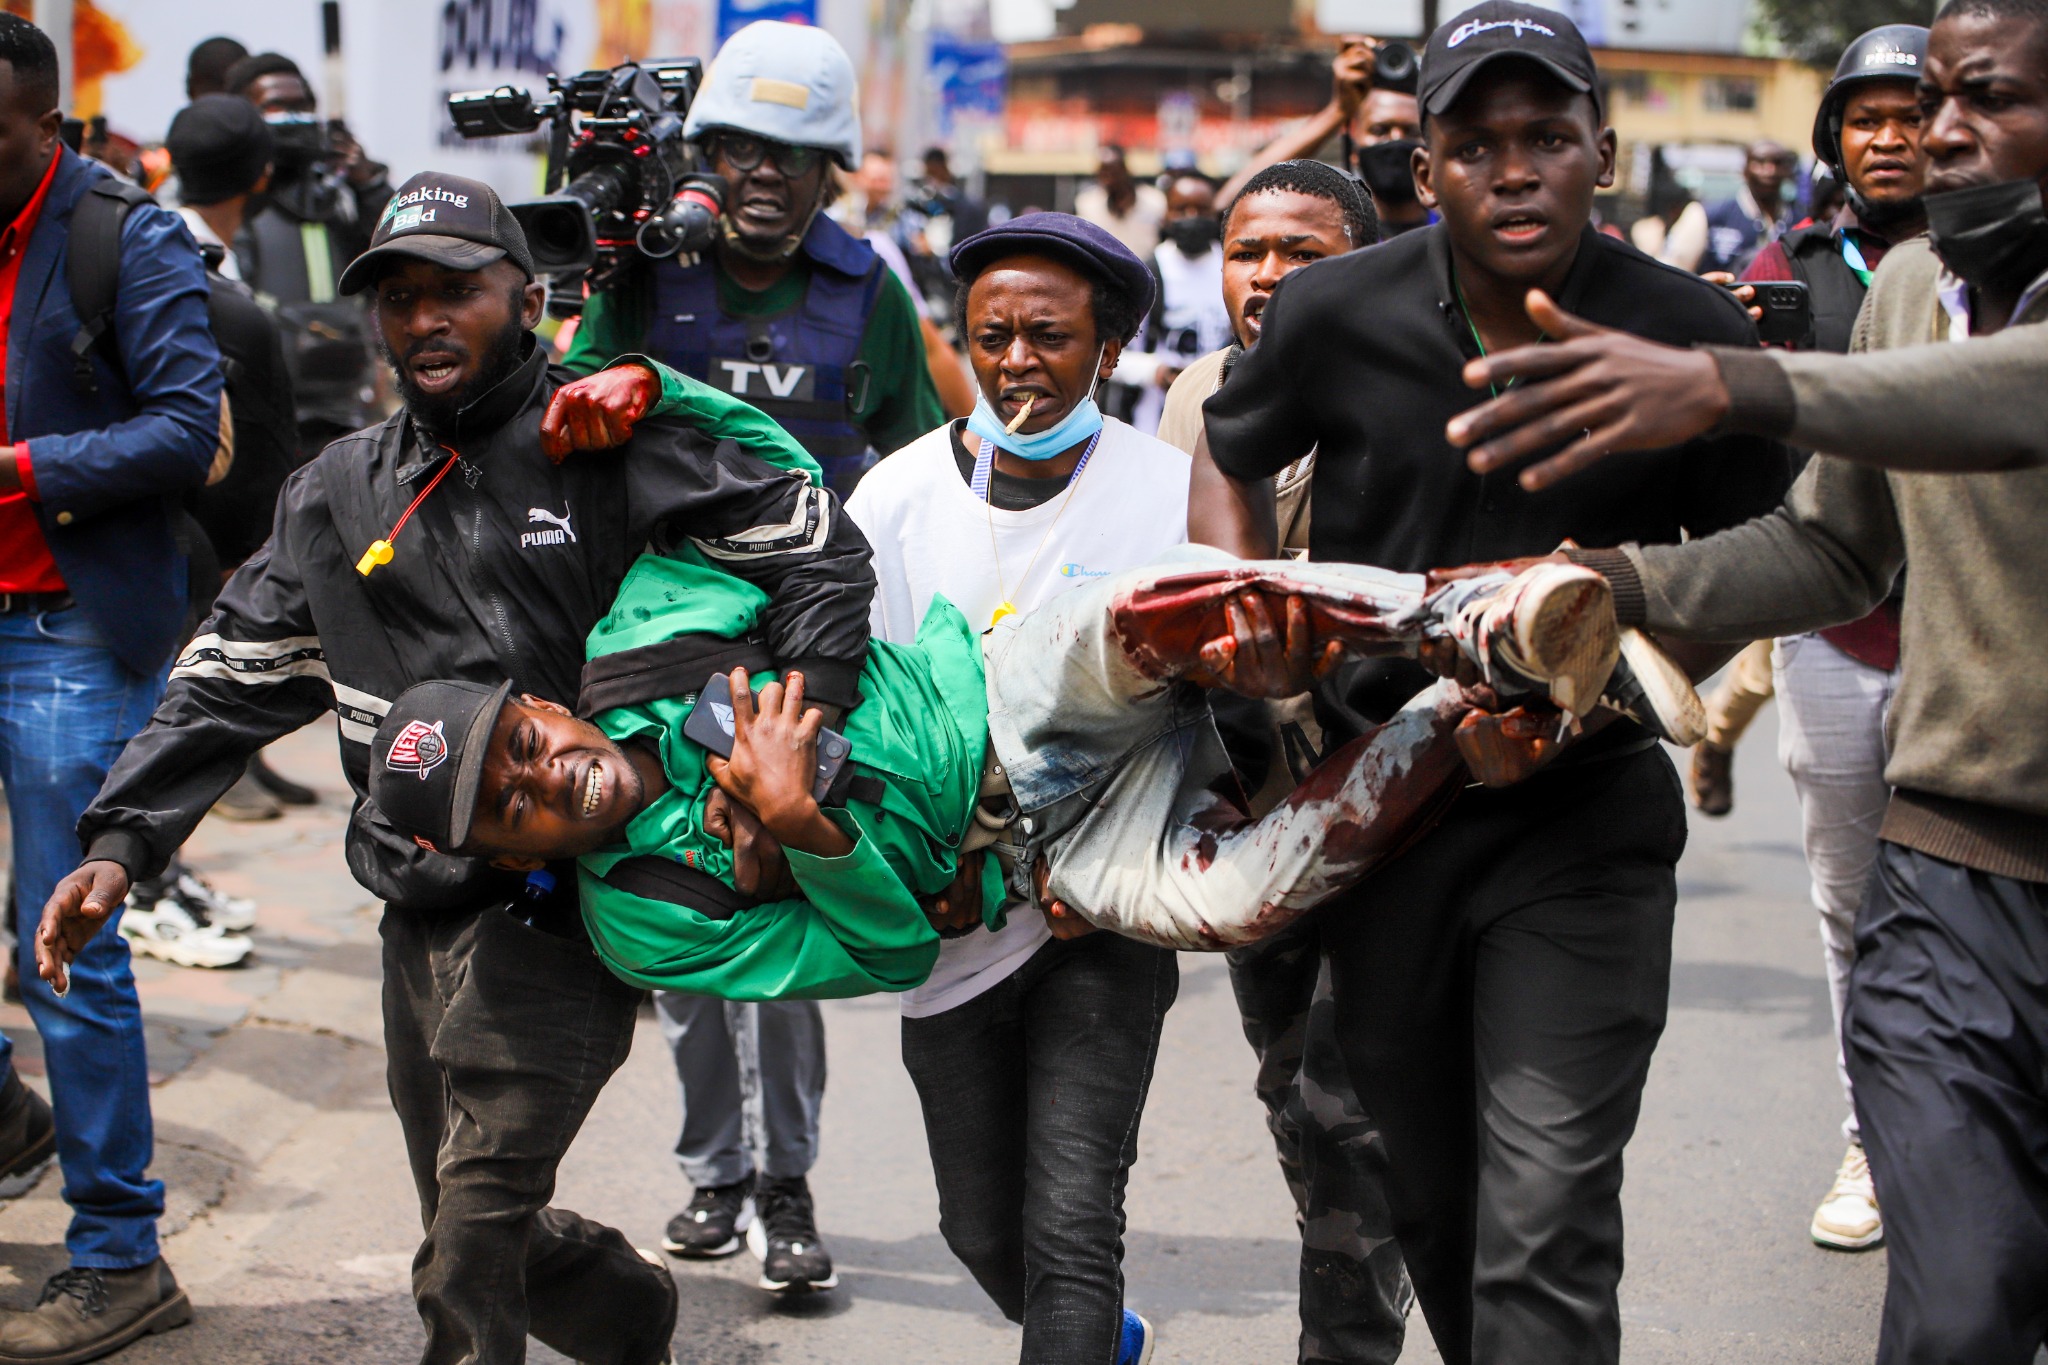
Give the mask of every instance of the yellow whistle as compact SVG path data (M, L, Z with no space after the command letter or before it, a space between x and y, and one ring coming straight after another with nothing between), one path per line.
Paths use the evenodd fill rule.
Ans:
M373 542L356 564L356 570L360 575L368 576L374 567L389 563L393 560L394 549L388 540L380 539Z
M1007 617L1015 615L1017 611L1016 607L1008 601L1003 601L994 611L990 620L991 629Z

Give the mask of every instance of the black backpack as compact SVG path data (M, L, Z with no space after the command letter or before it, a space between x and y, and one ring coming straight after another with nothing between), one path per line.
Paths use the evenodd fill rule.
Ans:
M140 203L155 202L147 190L114 177L98 177L76 205L71 224L66 272L74 307L81 324L71 343L74 366L74 383L83 395L97 395L98 383L90 358L96 348L118 375L123 369L113 341L112 324L117 292L121 236L129 213Z
M126 379L112 329L117 295L121 237L129 213L140 204L157 202L147 190L113 176L98 177L77 204L71 221L66 268L67 285L81 326L71 342L76 387L87 396L98 394L98 382L90 360L95 349L115 373ZM223 355L222 371L231 388L239 380L238 363Z

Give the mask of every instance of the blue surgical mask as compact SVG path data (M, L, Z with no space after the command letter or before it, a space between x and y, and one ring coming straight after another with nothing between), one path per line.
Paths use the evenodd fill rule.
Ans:
M1021 458L1032 461L1049 460L1096 434L1103 427L1103 416L1091 394L1077 404L1058 423L1036 434L1006 433L1004 422L984 395L979 396L967 424L968 431ZM1093 372L1100 374L1100 354Z

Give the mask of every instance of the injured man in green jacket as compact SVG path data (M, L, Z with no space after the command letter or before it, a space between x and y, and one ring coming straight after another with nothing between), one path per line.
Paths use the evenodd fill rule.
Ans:
M1439 583L1369 567L1284 561L1249 562L1191 544L1141 569L1089 584L978 636L951 603L935 599L913 646L874 642L840 741L825 736L842 775L819 792L821 714L804 708L801 676L746 669L746 641L764 602L759 590L705 562L642 556L591 636L580 707L463 682L420 683L396 700L373 742L370 796L393 826L430 848L530 870L573 857L589 940L615 974L643 986L754 1000L903 991L925 980L939 948L926 908L977 867L984 925L1055 902L1099 927L1179 949L1223 949L1269 935L1364 876L1426 829L1469 776L1453 733L1473 712L1459 685L1440 681L1380 728L1335 751L1268 812L1243 810L1206 701L1218 650L1249 609L1306 622L1325 656L1415 654L1430 641L1469 660L1504 705L1526 699L1549 731L1610 699L1655 725L1698 705L1682 675L1623 665L1606 580L1569 564ZM750 809L784 849L794 886L763 898L734 890L731 832L715 791ZM719 732L689 719L703 693ZM725 742L723 759L685 731Z

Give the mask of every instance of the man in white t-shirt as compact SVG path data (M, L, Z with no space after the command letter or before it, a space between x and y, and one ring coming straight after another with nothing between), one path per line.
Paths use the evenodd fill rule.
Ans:
M902 996L904 1058L921 1098L947 1242L1007 1317L1024 1325L1021 1361L1137 1363L1149 1355L1151 1328L1122 1308L1122 1200L1164 1015L1178 991L1174 953L1019 904L996 933L979 927L966 898L929 981ZM878 639L911 641L934 594L944 594L978 627L1013 612L1029 612L1068 589L1146 562L1185 539L1188 456L1099 413L1092 396L1151 304L1152 278L1142 259L1105 230L1068 214L1026 215L961 242L951 260L962 287L960 320L980 394L974 416L933 430L872 469L846 506L873 546L878 585L872 622Z

